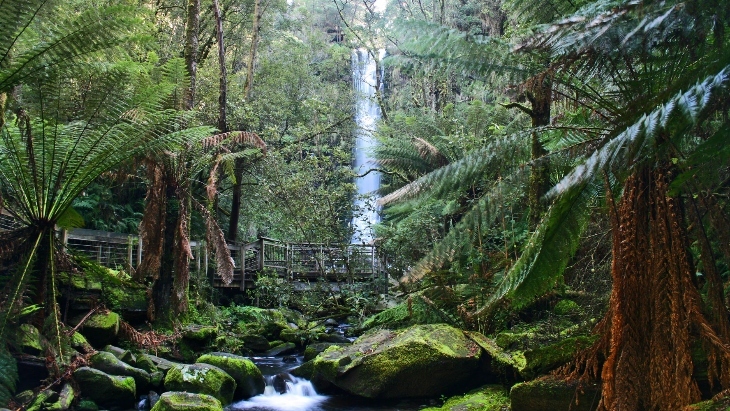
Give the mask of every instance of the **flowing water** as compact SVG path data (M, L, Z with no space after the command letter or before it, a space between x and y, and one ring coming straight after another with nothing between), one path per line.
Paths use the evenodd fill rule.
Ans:
M288 371L301 364L301 357L254 357L252 359L266 377L267 385L264 393L250 399L234 403L227 407L227 411L416 411L424 405L424 401L413 400L397 401L373 401L342 394L338 395L324 395L317 393L310 381L290 375Z
M373 163L372 152L376 144L373 132L381 115L376 99L376 92L377 76L382 77L382 71L378 72L375 61L366 49L358 49L353 51L352 60L352 71L357 100L355 118L356 124L354 158L354 170L359 177L355 179L357 190L357 197L355 203L355 215L352 222L355 231L351 243L372 243L373 237L372 226L380 221L376 202L378 198L376 191L380 186L380 173L370 170L375 167ZM381 60L385 51L379 51Z

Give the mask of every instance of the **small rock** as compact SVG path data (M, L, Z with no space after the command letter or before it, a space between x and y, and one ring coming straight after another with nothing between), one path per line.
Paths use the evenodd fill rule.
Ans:
M103 347L109 344L113 344L117 340L120 324L120 318L118 314L110 311L106 312L98 312L90 316L83 324L81 328L84 335L91 345L95 347ZM75 323L77 324L84 317L80 317Z
M76 397L76 393L72 385L68 383L65 383L59 394L59 398L58 403L60 407L60 410L64 411L68 410L71 406L73 402Z
M313 359L320 353L324 351L331 346L342 346L350 344L324 342L320 343L309 344L306 348L304 352L304 361L308 361Z
M296 351L296 345L291 342L286 342L275 347L265 352L264 355L270 357L282 355L291 353Z
M160 395L153 391L150 391L147 396L147 401L150 408L153 408L157 403L160 399Z
M266 351L269 347L269 341L265 338L259 335L253 334L246 334L241 337L241 339L244 343L245 347L254 351L259 351L257 352Z
M81 367L74 371L73 376L80 388L82 396L92 399L96 404L113 409L126 409L133 408L136 402L136 387L134 379L129 376L125 377L121 376L113 376L96 369L88 367Z
M288 327L293 330L299 330L299 327L295 324L290 322L290 323L287 324Z
M282 394L286 393L288 391L287 384L289 382L293 382L293 379L291 375L287 373L279 373L274 376L272 380L272 385L277 393Z
M296 363L298 362L298 358L294 355L288 355L284 357L283 356L282 362L285 363Z
M139 368L136 363L136 359L134 355L128 350L117 347L110 345L104 347L103 351L108 352L112 354L121 361L125 363Z
M331 318L329 319L327 319L324 323L325 326L334 327L340 326L339 325L338 321L335 320Z
M147 391L150 386L150 375L148 372L138 368L133 367L126 363L120 360L110 352L100 351L90 357L89 362L92 367L112 375L126 376L130 376L134 378L137 388L141 391Z

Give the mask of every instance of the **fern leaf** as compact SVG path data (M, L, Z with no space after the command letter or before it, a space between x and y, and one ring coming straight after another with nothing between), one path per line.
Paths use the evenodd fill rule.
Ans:
M18 374L17 365L15 359L7 350L5 346L0 346L0 406L7 406L9 402L12 398L16 388L16 384L19 378Z
M593 185L582 185L574 188L562 196L550 208L537 230L533 233L518 260L506 274L496 289L489 297L485 305L477 311L476 315L490 311L496 303L504 298L509 298L513 306L520 308L551 289L562 275L570 259L578 248L581 234L586 226L590 215L590 207L597 197L598 187Z

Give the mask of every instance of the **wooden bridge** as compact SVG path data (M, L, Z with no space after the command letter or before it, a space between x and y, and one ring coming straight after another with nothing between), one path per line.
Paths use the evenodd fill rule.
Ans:
M302 284L325 281L331 283L369 282L376 288L385 290L387 282L384 262L375 246L369 245L344 244L293 243L261 237L257 241L243 244L235 243L227 245L235 264L233 280L230 284L224 284L211 267L214 260L209 254L204 241L191 241L191 248L193 252L190 269L193 274L208 277L215 288L232 290L243 290L254 288L257 277L262 273L276 274L279 278ZM57 232L65 246L108 268L131 271L137 268L141 262L144 251L137 235L82 229ZM14 228L15 223L8 216L0 214L0 231Z

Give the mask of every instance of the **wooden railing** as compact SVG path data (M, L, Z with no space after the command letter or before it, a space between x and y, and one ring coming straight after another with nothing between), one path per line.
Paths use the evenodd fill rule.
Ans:
M339 244L329 245L314 243L291 243L263 237L254 242L245 244L228 244L228 248L235 263L233 281L229 284L224 284L218 276L210 275L214 287L243 290L254 287L257 276L261 273L275 274L283 279L304 283L323 281L343 283L364 282L371 282L379 288L384 287L386 282L385 265L380 256L376 247L371 245ZM65 246L108 268L131 271L140 266L144 252L139 236L135 235L84 229L59 230L57 234ZM204 241L190 241L193 256L190 269L194 274L206 276L211 265L211 259ZM0 231L11 230L19 225L7 215L0 214Z

